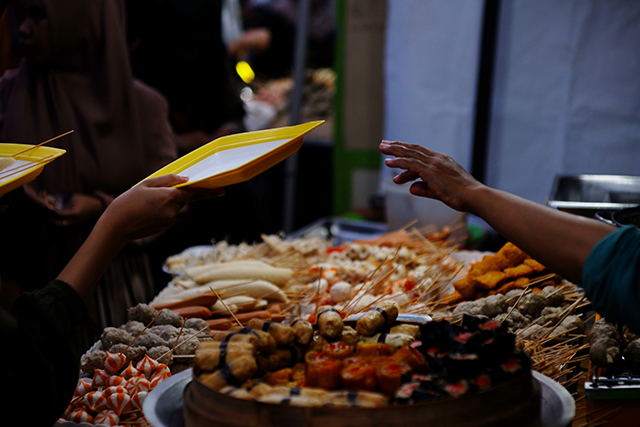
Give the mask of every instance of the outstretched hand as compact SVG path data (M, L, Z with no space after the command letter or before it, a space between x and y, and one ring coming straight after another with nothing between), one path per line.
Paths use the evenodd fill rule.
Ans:
M385 159L385 166L404 170L393 178L396 185L414 181L410 188L410 193L418 196L436 199L441 201L453 209L460 211L469 211L471 194L474 190L484 186L449 156L418 145L395 141L382 141L379 147L381 153L395 157Z
M161 231L171 225L177 216L179 211L189 202L222 196L225 190L219 188L215 189L184 187L176 188L171 186L187 182L188 178L171 174L146 180L127 191L118 197L112 202L99 220L98 224L109 228L111 232L125 241L133 240L149 236Z

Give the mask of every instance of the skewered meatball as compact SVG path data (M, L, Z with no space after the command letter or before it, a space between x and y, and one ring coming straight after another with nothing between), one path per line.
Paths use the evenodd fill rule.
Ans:
M147 349L144 347L136 345L132 346L128 346L124 344L116 344L109 349L109 353L124 353L127 359L127 362L132 361L134 365L144 358L144 356L147 352Z
M137 336L144 331L146 325L141 322L133 320L131 320L121 327L123 329L132 334L134 337Z
M132 320L140 322L146 325L151 323L158 313L156 309L146 304L139 303L135 306L128 309L128 320Z
M482 315L482 305L477 301L464 301L459 303L453 311L453 314L466 314L474 316Z
M162 309L154 322L154 325L172 325L176 327L182 327L183 322L183 318L176 312L166 309Z
M171 349L164 345L154 347L148 350L147 354L153 359L157 360L162 363L167 364L169 361L170 354L169 353Z
M512 330L516 330L524 328L528 326L531 321L526 317L518 310L514 309L510 313L503 313L495 317L495 320L502 322L506 322L507 326Z
M614 364L620 361L621 357L621 353L619 345L616 340L609 338L604 338L596 341L592 344L589 352L590 360L596 365L602 367L606 367Z
M594 324L589 335L589 341L591 345L596 341L603 339L609 338L619 342L620 338L620 335L616 326L610 323L603 319L600 319L594 323Z
M106 356L106 352L102 350L96 350L84 354L81 358L81 370L86 373L93 374L95 369L103 369Z
M497 294L495 295L491 295L482 299L481 312L484 315L488 317L494 317L498 315L507 311L508 307L505 297L501 294Z
M626 361L633 365L640 365L640 339L637 339L630 342L626 347L623 354Z
M167 341L162 338L158 335L152 332L147 331L139 337L136 343L139 346L143 346L150 350L155 347L160 346L167 346Z
M561 288L554 286L547 286L542 289L541 293L547 300L550 306L558 307L564 303L565 299L564 294Z
M518 300L524 291L521 289L515 289L510 291L505 294L505 299L509 307L512 307Z
M112 327L108 327L103 330L101 337L101 342L104 349L110 349L113 345L122 343L128 345L132 343L135 337L125 330Z
M191 318L186 320L185 324L185 328L191 328L196 330L197 331L202 331L202 333L208 333L210 332L209 325L204 319L198 318Z
M158 325L150 328L147 331L155 334L167 342L173 342L178 336L181 330L172 325Z
M180 337L178 344L175 349L174 354L179 355L188 355L195 354L196 349L200 342L197 338L192 338L187 341L188 337Z
M560 307L554 307L548 306L541 311L540 316L536 321L537 324L544 325L550 322L551 325L555 325L559 322L561 318L564 310Z
M563 333L571 330L573 334L580 334L584 333L585 328L584 323L581 318L577 315L570 315L565 318L556 329L556 333Z
M518 306L521 313L535 317L537 317L541 312L548 304L547 299L542 295L536 292L532 292L522 297Z

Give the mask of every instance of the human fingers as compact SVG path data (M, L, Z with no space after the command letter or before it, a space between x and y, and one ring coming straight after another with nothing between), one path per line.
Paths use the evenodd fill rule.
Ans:
M383 154L392 155L398 157L418 157L431 156L437 153L423 146L399 141L392 141L384 140L379 144L379 149Z
M405 184L405 183L414 181L420 178L419 174L415 172L407 170L404 170L393 177L393 179L394 183L399 184Z
M189 181L189 177L185 176L181 176L174 174L168 174L161 176L147 179L139 184L137 185L143 185L147 187L169 187L184 183Z

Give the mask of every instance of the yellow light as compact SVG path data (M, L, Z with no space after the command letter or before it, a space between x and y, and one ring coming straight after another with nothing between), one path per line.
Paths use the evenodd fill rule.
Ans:
M245 61L239 61L236 65L236 72L244 82L248 84L252 82L255 78L255 74L250 65Z

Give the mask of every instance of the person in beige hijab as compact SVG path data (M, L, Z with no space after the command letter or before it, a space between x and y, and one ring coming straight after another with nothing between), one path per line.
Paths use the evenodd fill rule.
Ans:
M159 93L132 77L124 30L124 6L117 0L15 0L18 14L20 45L24 56L18 68L6 72L0 80L0 138L5 142L35 144L73 129L72 134L52 142L52 146L67 150L67 154L46 168L38 178L12 197L23 197L18 203L11 203L14 220L4 224L6 235L13 247L1 255L6 282L12 280L20 284L20 290L29 290L54 278L85 238L99 216L114 198L156 170L177 158L174 136L167 118L168 105ZM126 314L126 308L153 296L148 263L139 248L132 244L121 253L104 277L115 286L98 287L97 323L102 327L119 322Z

